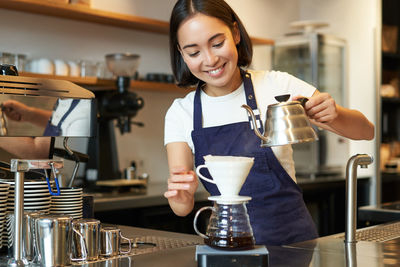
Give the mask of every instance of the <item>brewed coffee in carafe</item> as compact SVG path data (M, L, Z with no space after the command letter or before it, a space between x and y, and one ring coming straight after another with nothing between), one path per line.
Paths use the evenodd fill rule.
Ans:
M227 250L244 250L254 248L255 241L247 212L246 203L251 200L251 197L239 195L240 190L245 181L250 170L253 164L254 159L246 157L220 156L214 156L208 155L204 157L206 163L197 167L196 172L201 179L216 185L221 195L217 196L211 196L207 199L214 201L213 207L204 207L197 211L194 220L194 228L197 234L204 238L204 242L211 247ZM200 213L205 210L211 210L212 212L206 232L206 234L201 233L197 228L197 219ZM212 179L203 176L199 171L203 168L207 168L212 176Z
M207 238L204 239L205 244L209 245L209 246L221 249L232 249L239 250L250 249L254 247L255 241L253 235L252 229L250 225L246 207L244 203L227 204L215 202L207 229L206 234Z

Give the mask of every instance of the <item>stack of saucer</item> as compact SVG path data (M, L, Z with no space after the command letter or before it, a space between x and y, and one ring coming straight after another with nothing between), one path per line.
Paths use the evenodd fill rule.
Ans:
M9 189L10 185L6 183L0 183L0 249L3 245L2 240L3 231L6 227L6 220L7 204L7 200L9 192Z
M14 213L10 211L9 210L6 214L5 226L2 235L2 246L10 248L13 246L14 234Z
M24 210L31 210L49 212L50 210L51 199L50 195L46 181L24 181ZM14 196L15 198L14 190L15 184L14 186L14 181L10 183L10 190L8 198L7 205L9 211L14 211Z
M62 215L60 214L71 216L75 219L80 219L83 215L83 188L60 188L60 196L52 196L51 203L50 214Z

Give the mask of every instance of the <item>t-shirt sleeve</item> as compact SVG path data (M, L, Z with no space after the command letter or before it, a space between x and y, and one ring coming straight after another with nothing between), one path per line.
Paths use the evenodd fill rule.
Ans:
M316 88L310 84L288 73L279 71L266 71L263 75L261 71L257 76L256 74L255 79L256 88L263 88L266 90L262 90L260 94L262 99L258 101L260 101L263 107L276 102L277 101L273 98L278 95L290 94L291 98L298 96L310 97L315 93ZM265 103L262 101L266 101Z
M165 117L164 134L164 145L167 145L168 143L177 142L187 142L186 138L185 137L185 129L184 122L182 117L183 111L180 106L177 100L176 99L168 110Z
M291 92L292 97L297 96L311 97L314 93L316 90L316 88L310 84L290 74L286 73L283 75L287 75L287 79L288 87Z

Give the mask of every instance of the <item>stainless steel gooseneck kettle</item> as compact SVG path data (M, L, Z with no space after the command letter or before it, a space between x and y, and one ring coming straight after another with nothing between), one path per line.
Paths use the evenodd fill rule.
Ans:
M309 99L303 98L298 101L287 101L291 95L281 95L274 97L279 103L269 105L267 109L264 134L261 134L257 127L255 122L256 120L255 116L251 108L247 105L242 105L242 107L246 109L252 118L252 122L255 134L261 139L261 147L279 146L282 145L316 141L318 137L311 124L305 112L304 107L305 102Z

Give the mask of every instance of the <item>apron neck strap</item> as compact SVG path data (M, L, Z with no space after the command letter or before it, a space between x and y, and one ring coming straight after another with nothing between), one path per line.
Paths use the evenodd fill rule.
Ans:
M57 126L58 127L60 128L62 124L64 121L72 111L78 104L80 100L78 99L73 99L70 105L70 106L67 111L62 117L59 122Z
M260 112L258 108L255 96L253 84L251 78L251 74L241 69L241 73L244 85L245 92L247 105L251 108L255 116L256 120L256 125L260 132L263 132L263 128L262 121L260 116ZM248 120L250 124L250 128L253 130L254 128L252 122L252 118L248 113Z
M244 88L246 97L246 102L248 106L250 106L254 113L257 120L256 123L258 128L263 132L262 121L261 123L260 113L258 109L255 97L253 85L251 78L251 74L240 68L240 73L244 84ZM197 86L195 94L194 103L194 116L193 125L194 130L202 129L202 114L201 95L201 91L206 82L200 81ZM249 115L249 121L252 129L253 127L251 122L251 118Z

